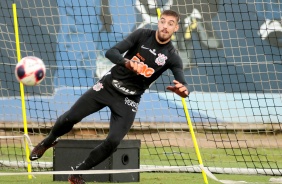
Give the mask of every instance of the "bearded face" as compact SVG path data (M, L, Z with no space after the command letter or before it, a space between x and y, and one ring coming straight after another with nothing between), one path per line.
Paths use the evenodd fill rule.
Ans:
M179 27L176 18L174 16L164 15L162 15L158 23L157 38L158 40L162 42L166 42L170 40L173 33L177 31Z

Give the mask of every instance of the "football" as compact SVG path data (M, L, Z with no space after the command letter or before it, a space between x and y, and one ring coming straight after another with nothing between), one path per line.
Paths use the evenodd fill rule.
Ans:
M15 75L18 81L22 83L27 86L34 86L39 84L45 78L46 72L46 68L44 63L40 58L33 56L29 56L22 58L17 64L15 70Z

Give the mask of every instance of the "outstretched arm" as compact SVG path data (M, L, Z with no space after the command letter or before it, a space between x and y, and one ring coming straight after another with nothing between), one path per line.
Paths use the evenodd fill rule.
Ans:
M174 86L168 86L167 89L175 93L183 98L186 98L189 94L189 92L185 85L184 85L176 80L173 80Z

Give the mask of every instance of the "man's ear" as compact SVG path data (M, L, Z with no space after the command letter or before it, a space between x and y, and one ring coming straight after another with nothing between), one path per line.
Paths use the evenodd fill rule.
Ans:
M174 32L177 32L179 28L179 24L177 24L174 30Z

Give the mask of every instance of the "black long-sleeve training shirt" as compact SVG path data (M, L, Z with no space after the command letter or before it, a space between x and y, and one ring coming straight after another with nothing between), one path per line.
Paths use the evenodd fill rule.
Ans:
M138 95L143 94L145 90L149 88L149 87L162 73L168 69L172 71L175 79L184 85L188 88L188 85L184 78L183 67L182 61L174 47L171 42L171 41L165 44L159 44L155 37L156 31L148 29L138 29L132 33L125 39L117 44L106 52L106 57L112 62L116 65L111 69L111 73L113 81L112 84L122 92L126 94L134 95ZM143 62L145 64L141 74L139 75L125 67L125 62L124 58L131 60ZM126 55L122 56L123 52Z

